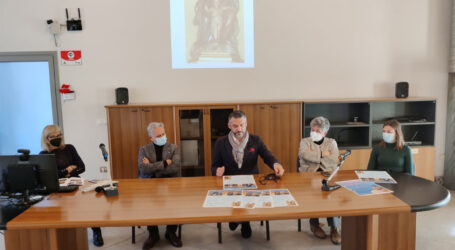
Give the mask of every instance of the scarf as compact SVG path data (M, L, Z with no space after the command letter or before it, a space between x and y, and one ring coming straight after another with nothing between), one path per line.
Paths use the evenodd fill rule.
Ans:
M244 138L241 143L235 137L234 133L231 131L228 136L229 141L232 147L232 151L234 159L237 162L239 170L241 168L243 161L244 154L244 150L248 141L249 137L249 134L246 130Z

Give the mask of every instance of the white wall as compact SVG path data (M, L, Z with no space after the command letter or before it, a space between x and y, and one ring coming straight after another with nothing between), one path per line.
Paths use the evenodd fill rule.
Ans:
M434 97L438 99L436 138L436 175L443 175L444 142L448 75L450 0L255 0L255 69L171 70L169 0L133 0L129 1L93 0L0 0L0 52L81 49L83 56L83 66L60 66L60 82L73 85L77 95L77 100L63 103L63 118L66 141L75 145L87 165L86 178L98 177L99 166L105 165L98 148L99 142L107 142L107 126L98 122L106 119L104 105L114 104L114 88L124 85L130 89L130 103L193 102L304 99L394 97L394 82L408 81L410 85L410 96ZM80 32L64 32L60 37L61 46L57 49L44 21L50 18L64 21L64 10L66 6L75 15L77 6L81 8L84 30Z

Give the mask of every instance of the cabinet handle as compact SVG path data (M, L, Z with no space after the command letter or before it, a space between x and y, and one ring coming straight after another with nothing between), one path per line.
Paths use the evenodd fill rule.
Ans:
M278 109L278 106L274 105L270 105L270 108L274 109Z
M131 110L131 112L138 112L138 110L136 108L135 110Z
M142 109L143 112L150 112L150 110L148 109Z

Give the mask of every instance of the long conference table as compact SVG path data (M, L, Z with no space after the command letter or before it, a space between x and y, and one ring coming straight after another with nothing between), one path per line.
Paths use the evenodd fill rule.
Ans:
M266 185L262 185L257 181L261 175L255 175L258 189L288 189L300 205L292 207L244 209L234 208L202 208L208 190L218 190L223 188L222 177L194 177L151 179L119 179L119 196L107 197L101 193L91 192L54 193L25 211L9 222L5 231L5 245L7 250L38 249L72 249L83 250L88 249L87 227L114 227L177 224L185 224L292 219L305 218L342 216L342 249L350 250L361 249L415 249L416 225L416 212L434 209L447 204L450 199L450 193L440 185L418 177L403 175L392 175L399 183L386 185L396 191L392 194L359 196L343 188L332 191L321 191L321 181L323 177L318 173L287 173L278 182L268 181ZM354 171L340 171L332 181L356 179ZM213 236L216 240L216 231Z

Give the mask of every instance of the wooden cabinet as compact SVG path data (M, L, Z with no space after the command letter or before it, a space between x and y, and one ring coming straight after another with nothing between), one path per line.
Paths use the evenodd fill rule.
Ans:
M301 103L270 103L268 104L240 104L240 110L244 111L247 117L247 128L250 133L260 136L267 147L284 167L287 172L297 172L297 161L299 145L301 137L300 127L301 121ZM261 161L259 161L259 173L266 173L273 171Z
M177 144L181 150L182 170L182 176L211 176L211 170L212 153L217 139L228 134L230 130L227 126L228 122L228 115L233 111L237 109L236 105L228 105L206 106L177 106L176 110Z
M227 125L229 113L240 108L247 115L247 128L250 133L260 136L268 148L280 162L287 172L296 172L298 151L301 138L309 136L311 120L317 116L325 116L331 121L331 127L327 136L336 139L340 150L351 149L353 153L346 161L342 169L366 169L372 146L381 141L382 123L389 118L398 118L401 123L405 141L412 147L417 176L433 180L434 170L435 150L434 146L436 101L431 98L408 98L404 99L389 98L348 100L321 100L261 103L194 104L146 105L119 105L107 106L112 178L137 178L137 159L139 147L150 142L146 129L147 125L153 121L164 122L168 140L179 146L182 158L182 176L211 175L211 160L216 139L229 133ZM259 173L268 173L273 171L259 160Z
M165 125L165 129L169 142L175 143L173 112L173 106L153 107L144 106L140 107L131 106L133 107L117 107L107 108L108 127L111 168L111 175L113 179L126 178L136 178L138 171L138 155L140 146L150 143L150 139L147 132L147 125L151 122L163 122Z
M413 158L415 165L415 175L420 177L425 178L431 181L434 181L434 169L435 151L435 147L433 146L427 146L423 147L411 147L413 156Z

